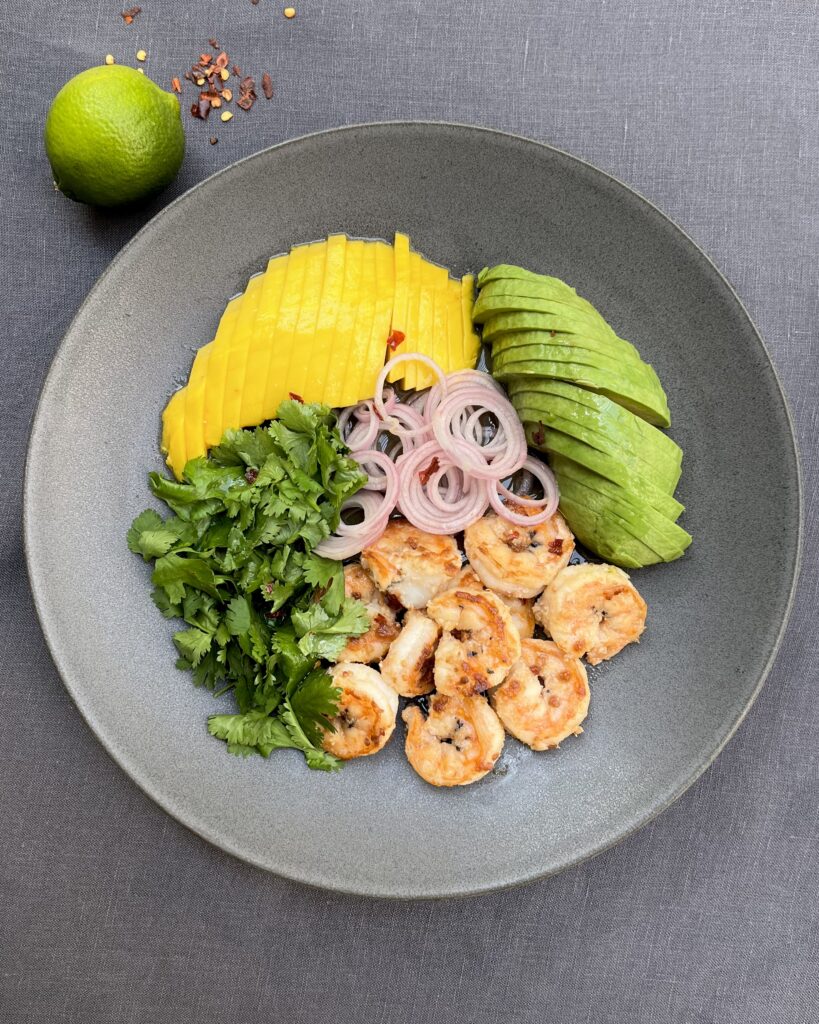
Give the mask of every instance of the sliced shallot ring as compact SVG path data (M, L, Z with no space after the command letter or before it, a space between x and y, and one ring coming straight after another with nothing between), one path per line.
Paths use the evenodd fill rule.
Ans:
M387 377L395 366L405 362L419 362L431 369L439 381L439 385L446 395L447 389L446 376L441 368L435 361L420 353L403 352L387 361L378 376L375 387L374 405L376 410L382 419L386 420L390 411L386 408L383 398L383 392Z
M539 460L528 456L523 468L533 475L542 485L545 495L540 499L532 499L517 495L499 482L494 488L488 480L487 488L490 507L502 518L517 525L538 525L550 519L558 509L559 495L557 482L550 468ZM525 507L541 510L529 515L515 512L503 503L502 496Z

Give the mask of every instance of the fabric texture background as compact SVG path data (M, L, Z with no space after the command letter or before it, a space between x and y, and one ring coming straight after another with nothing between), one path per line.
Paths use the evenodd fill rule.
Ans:
M815 0L483 0L436 5L415 0L302 0L292 23L271 0L142 0L143 13L127 27L114 0L32 0L1 5L3 130L0 134L0 214L5 264L0 368L0 1023L156 1024L281 1022L659 1024L810 1024L819 1016L817 905L817 670L819 414L819 207L817 200L819 65L819 9ZM163 813L108 759L65 693L44 644L28 590L21 540L21 483L29 424L51 356L82 299L111 258L162 203L233 160L290 137L340 124L389 119L449 120L494 126L543 140L585 158L637 188L687 230L732 281L766 340L788 396L801 444L806 523L804 568L790 627L769 681L747 719L715 765L665 814L618 847L553 879L473 900L403 904L335 896L270 877L215 850ZM227 125L205 126L186 117L188 153L180 179L161 199L136 214L112 215L81 208L53 192L40 133L50 98L67 78L111 53L125 64L144 46L148 73L163 85L190 65L214 35L247 73L271 72L277 96ZM202 260L230 258L215 239L202 239Z

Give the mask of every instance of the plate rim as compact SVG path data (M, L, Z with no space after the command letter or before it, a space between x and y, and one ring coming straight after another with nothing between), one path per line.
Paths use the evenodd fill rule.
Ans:
M54 352L31 418L22 483L23 544L28 578L37 618L58 676L97 742L136 786L171 817L215 847L270 874L319 890L372 899L409 901L451 899L509 890L559 873L587 861L626 840L654 820L680 798L714 762L742 724L765 683L781 647L790 618L800 577L804 542L804 489L799 447L791 409L776 366L760 332L735 288L704 249L675 221L639 191L600 167L559 147L516 133L465 122L397 119L388 121L358 122L307 133L275 143L231 163L191 186L156 212L112 258L81 303ZM55 378L66 357L66 343L85 311L94 301L117 266L148 232L155 230L166 214L194 193L246 163L257 160L281 148L327 136L372 129L421 127L447 132L454 129L481 133L545 149L620 187L684 238L736 303L769 366L785 417L795 475L796 535L788 596L774 641L749 698L712 751L658 804L636 818L624 831L562 861L559 865L500 884L488 884L426 894L376 893L315 880L275 868L184 817L184 812L128 766L127 758L118 752L83 701L81 688L75 688L61 662L40 597L47 587L37 572L32 507L35 500L35 464L44 424L44 409L51 396Z

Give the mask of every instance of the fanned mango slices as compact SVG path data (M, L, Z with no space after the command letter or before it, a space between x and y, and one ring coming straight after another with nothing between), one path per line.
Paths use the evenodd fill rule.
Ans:
M198 350L186 385L172 396L163 414L162 448L175 475L180 476L188 460L205 454L231 428L255 426L273 417L280 402L291 394L338 408L371 397L378 373L394 352L418 352L434 359L447 373L476 365L480 343L472 327L473 277L451 280L448 271L411 250L408 236L397 232L394 246L380 241L351 240L339 233L322 241L294 247L289 253L272 258L263 272L252 277L243 293L229 300L213 340ZM431 386L434 377L422 364L406 362L397 366L389 378L410 389ZM392 333L405 336L395 350L386 344Z

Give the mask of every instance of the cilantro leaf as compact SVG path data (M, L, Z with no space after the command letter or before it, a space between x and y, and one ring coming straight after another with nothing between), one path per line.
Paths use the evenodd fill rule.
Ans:
M194 668L198 666L202 659L209 651L213 643L214 638L213 633L209 633L196 627L192 627L186 630L175 633L173 639L178 650L184 659Z
M165 618L181 618L186 625L174 634L178 668L191 672L194 684L221 693L231 692L237 714L211 716L208 729L235 753L269 753L280 746L301 749L311 769L335 770L341 763L321 749L323 736L335 714L339 693L320 665L320 659L336 657L350 636L364 633L370 624L364 605L346 598L341 564L314 554L313 548L337 528L342 503L366 483L366 477L338 435L335 414L324 405L282 402L276 421L248 430L229 430L208 456L189 460L179 481L154 473L149 475L150 490L174 513L166 518L149 509L137 516L126 536L129 549L154 564L152 598Z
M324 670L318 669L309 673L289 697L289 704L305 735L313 746L320 747L324 731L335 731L330 720L338 711L338 702L341 696L341 690L333 685L332 679Z
M299 638L298 645L303 654L333 660L342 651L350 636L358 636L367 631L370 625L370 620L365 606L358 600L346 599L337 615L330 614L319 602L304 610L294 609L291 618L296 634Z

